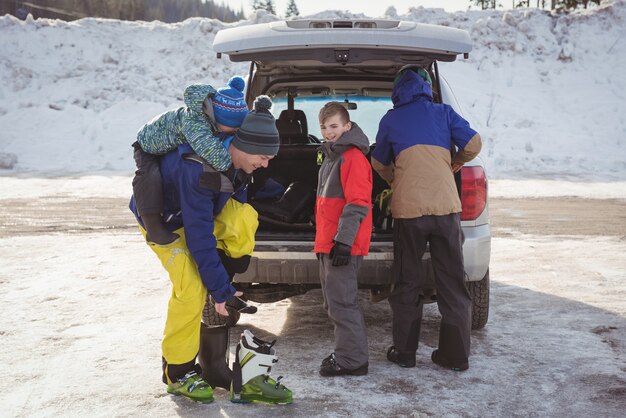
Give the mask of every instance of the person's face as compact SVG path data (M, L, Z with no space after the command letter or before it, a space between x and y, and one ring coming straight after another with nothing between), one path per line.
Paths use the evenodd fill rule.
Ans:
M326 141L331 142L335 142L340 139L343 134L351 129L351 122L345 123L341 118L340 114L335 114L320 124L320 128L322 135Z
M259 168L267 168L269 161L275 156L271 155L267 155L249 154L240 150L234 146L232 144L229 149L233 163L233 165L236 169L240 169L244 171L248 174L250 174Z
M231 127L217 123L216 122L216 126L218 130L218 131L222 132L226 134L232 134L234 133L239 129L235 127Z

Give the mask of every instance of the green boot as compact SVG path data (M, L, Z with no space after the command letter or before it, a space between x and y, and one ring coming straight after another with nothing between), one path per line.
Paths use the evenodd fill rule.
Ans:
M181 395L198 402L209 403L214 401L213 390L208 383L206 383L196 371L191 371L177 381L167 385L167 392L177 396Z
M230 398L232 402L241 403L257 402L271 404L290 404L294 401L292 391L280 383L282 375L275 380L269 376L271 365L278 361L273 348L275 341L270 343L257 338L248 330L244 330L236 350L236 359L233 365L233 379Z
M231 401L241 403L258 402L270 404L291 404L293 401L291 389L290 390L280 383L282 376L275 380L268 375L264 374L250 379L247 383L243 385L238 400L231 390Z

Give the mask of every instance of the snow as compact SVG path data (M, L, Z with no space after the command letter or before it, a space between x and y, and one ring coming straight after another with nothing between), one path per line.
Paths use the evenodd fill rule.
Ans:
M214 404L200 405L167 395L160 380L160 340L170 288L166 275L136 231L112 233L64 234L1 238L0 253L12 255L0 264L0 301L5 308L0 325L0 370L5 378L0 383L0 400L4 416L29 417L70 416L229 416L233 417L284 416L328 417L357 416L619 416L623 410L625 321L626 259L614 255L626 253L626 243L617 237L564 238L555 241L552 237L510 237L493 239L491 309L488 327L472 333L471 369L460 374L440 369L429 361L430 352L437 346L438 315L434 305L426 305L416 369L402 369L389 364L383 355L390 343L391 311L386 301L374 305L361 295L369 337L370 365L368 377L325 379L316 375L320 360L332 349L332 328L323 310L320 290L273 304L260 304L258 314L243 317L231 336L233 345L244 326L263 338L277 338L279 361L273 368L273 376L285 375L285 383L295 392L294 405L284 407L243 406L230 403L224 390L217 390ZM572 263L571 254L585 254L583 269Z
M20 21L8 15L0 18L3 45L0 54L0 162L0 175L53 175L102 171L132 172L134 164L130 147L139 128L158 113L181 104L183 89L190 83L205 82L222 87L232 74L246 75L249 65L216 58L211 46L215 33L222 28L276 20L261 10L246 21L229 24L210 19L192 18L181 23L131 22L89 18L71 22L44 19ZM441 9L412 8L398 18L458 27L469 31L475 46L468 59L440 65L466 115L485 141L482 156L492 179L543 178L565 180L575 179L613 181L623 180L626 167L626 75L626 45L623 41L626 13L626 1L618 0L589 11L553 15L541 10L446 12ZM326 11L316 17L353 16L348 11Z
M389 341L389 304L364 302L370 340L370 374L363 378L324 380L316 375L317 364L331 346L332 330L322 309L319 291L261 307L255 317L243 318L241 325L277 339L281 360L274 369L297 394L294 406L262 409L230 404L222 391L213 405L197 405L167 396L160 381L160 341L170 283L137 232L105 232L28 235L0 238L0 290L3 313L0 323L0 403L5 416L169 416L173 414L188 416L500 416L504 415L617 416L624 398L625 261L626 245L623 237L573 237L505 236L492 241L492 314L487 328L473 334L472 368L463 374L442 371L431 364L427 356L437 344L435 306L427 306L417 370L390 368L383 356ZM154 115L181 104L184 87L199 81L222 87L232 74L246 75L248 64L217 60L211 46L215 33L222 28L276 20L274 16L259 11L247 20L231 24L196 18L175 24L88 19L71 22L0 17L0 199L89 198L127 198L131 192L130 181L134 167L131 145L138 129ZM591 10L557 15L538 10L445 12L441 9L414 8L393 18L453 26L468 30L475 44L469 59L440 65L466 115L485 141L481 156L488 170L491 197L577 197L599 199L626 199L625 0L614 0ZM316 17L351 17L348 11L325 11Z

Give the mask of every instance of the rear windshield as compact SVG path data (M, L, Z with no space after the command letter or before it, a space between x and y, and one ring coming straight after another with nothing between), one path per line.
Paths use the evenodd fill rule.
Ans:
M390 97L350 96L347 100L355 105L357 109L349 109L350 117L352 121L357 123L369 138L370 144L375 142L379 122L382 117L388 110L392 108L392 103ZM308 134L313 135L318 138L322 138L319 125L318 115L321 108L325 103L332 101L345 102L346 96L325 96L323 97L296 97L294 107L296 109L302 110L306 115L308 128ZM272 112L277 119L281 112L287 109L287 98L276 98L273 102Z

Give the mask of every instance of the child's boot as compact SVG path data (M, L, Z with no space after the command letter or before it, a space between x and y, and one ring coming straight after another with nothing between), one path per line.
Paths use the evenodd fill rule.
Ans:
M146 231L146 241L162 245L170 244L180 236L166 229L160 214L156 213L157 214L146 214L140 215Z
M275 380L269 376L272 365L278 361L273 346L276 341L270 343L257 338L248 330L244 330L236 350L236 358L233 364L233 380L231 388L231 401L239 403L258 402L273 404L292 404L292 392L281 383L282 375Z

